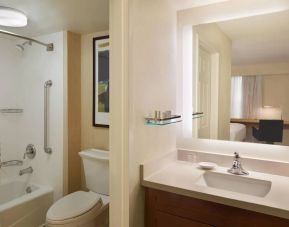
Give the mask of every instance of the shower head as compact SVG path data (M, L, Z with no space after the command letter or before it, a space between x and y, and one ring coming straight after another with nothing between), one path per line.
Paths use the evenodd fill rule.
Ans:
M23 45L19 44L17 44L16 47L18 50L23 51L24 51L24 49Z
M21 44L16 44L16 49L17 47L20 51L24 51L26 49L24 48L26 44L27 45L31 46L32 44L32 42L31 41L27 41Z

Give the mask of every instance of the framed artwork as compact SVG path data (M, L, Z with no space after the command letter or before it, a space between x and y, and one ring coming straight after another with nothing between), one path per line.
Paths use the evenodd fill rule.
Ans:
M97 37L93 39L93 126L98 127L102 127L109 128L109 36L103 36L101 37Z

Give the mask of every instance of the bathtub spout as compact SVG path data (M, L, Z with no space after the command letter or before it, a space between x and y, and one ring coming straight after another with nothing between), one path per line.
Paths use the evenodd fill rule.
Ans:
M20 169L19 175L22 176L22 175L30 173L30 175L33 171L33 168L32 167L28 167L28 168L21 170Z

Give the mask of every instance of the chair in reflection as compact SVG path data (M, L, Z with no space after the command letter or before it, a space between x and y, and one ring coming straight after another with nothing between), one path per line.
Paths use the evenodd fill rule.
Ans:
M269 144L273 144L276 142L282 142L283 140L283 133L284 121L282 120L260 120L259 123L259 128L255 128L255 127L252 128L253 132L253 137L258 140L261 141L263 141Z

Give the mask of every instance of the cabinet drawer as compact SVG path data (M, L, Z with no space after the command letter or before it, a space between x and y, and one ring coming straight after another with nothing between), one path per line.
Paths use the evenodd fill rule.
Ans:
M150 190L150 195L154 201L154 205L155 209L161 211L189 219L197 220L208 225L215 226L225 226L226 221L229 214L223 216L221 211L224 206L220 204L216 204L201 200L191 198L172 193L162 191L154 190Z
M285 219L256 212L238 208L202 200L176 194L158 190L146 188L146 227L161 227L167 222L167 226L184 227L192 227L196 226L205 227L211 226L220 227L289 227L289 219ZM173 225L168 225L171 223L180 223ZM170 216L175 216L175 219Z
M204 224L199 222L184 218L183 218L165 213L160 211L157 211L155 220L156 222L156 227L213 227L210 225Z

